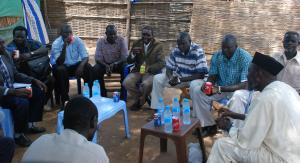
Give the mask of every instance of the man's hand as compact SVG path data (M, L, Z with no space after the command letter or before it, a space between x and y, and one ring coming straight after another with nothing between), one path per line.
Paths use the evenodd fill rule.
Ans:
M132 52L134 56L136 55L140 55L142 52L142 48L138 47L136 47L132 49Z
M231 121L227 118L223 117L219 118L216 120L216 121L218 128L220 128L221 129L229 132L230 129L232 125Z
M218 92L218 86L213 85L212 90L212 94L217 94Z
M39 80L35 79L34 80L33 78L32 83L39 87L42 91L47 92L47 87L44 83Z
M181 83L179 77L175 76L174 76L169 80L169 84L172 86L175 86Z
M218 86L213 85L212 90L212 94L211 95L217 94L218 92ZM205 92L205 86L206 82L204 82L201 87L201 91L204 92Z
M109 66L109 67L111 71L115 68L116 64L115 63L111 63Z
M9 89L8 94L9 95L18 97L29 98L30 94L31 96L31 91L25 88L22 88L18 89Z
M220 116L221 117L225 117L223 118L228 117L234 118L233 117L235 113L231 111L227 108L222 108L219 110Z

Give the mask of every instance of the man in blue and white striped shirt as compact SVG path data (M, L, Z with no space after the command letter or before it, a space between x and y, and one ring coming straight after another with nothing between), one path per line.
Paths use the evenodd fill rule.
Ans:
M151 97L151 108L157 109L158 103L158 99L163 96L164 87L173 87L178 88L189 87L190 81L197 79L203 79L208 72L207 63L203 48L198 45L192 42L190 36L187 32L181 32L177 40L177 47L173 49L169 57L166 62L166 73L158 74L154 76L152 92Z

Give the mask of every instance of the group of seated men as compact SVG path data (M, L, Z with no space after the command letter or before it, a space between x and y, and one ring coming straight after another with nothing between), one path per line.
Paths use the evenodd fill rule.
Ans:
M99 80L102 97L107 95L103 78L105 73L117 72L121 74L121 84L127 89L127 106L132 110L139 110L144 103L146 98L151 94L151 108L156 109L166 87L189 88L193 111L193 115L201 121L203 136L214 135L218 127L234 134L227 140L219 140L214 146L209 160L213 162L218 160L229 161L244 161L248 159L255 159L259 161L267 161L265 159L277 159L291 162L299 157L294 152L299 150L299 139L300 130L296 123L300 113L295 109L299 101L300 86L297 77L300 71L298 48L300 38L297 32L290 31L285 34L283 40L284 51L273 58L259 53L252 57L248 52L238 46L236 36L229 34L224 36L221 49L213 55L209 70L203 48L192 41L189 34L185 32L178 33L177 46L173 49L165 63L162 43L155 39L153 29L148 26L144 27L141 32L141 39L132 44L131 52L128 52L126 42L123 37L117 35L117 31L115 25L108 25L105 32L106 36L98 40L95 55L96 66L92 67L88 62L88 53L82 40L73 34L71 26L63 24L60 35L52 44L50 60L54 78L41 81L30 76L22 66L22 60L26 61L26 57L46 52L45 47L35 41L27 39L27 32L25 28L18 27L13 31L14 39L6 48L2 39L0 50L1 83L0 90L1 106L11 109L14 117L15 129L15 143L25 146L29 146L31 142L23 133L27 131L35 133L44 132L43 128L36 127L35 122L42 121L42 112L47 96L42 92L47 92L47 88L54 88L56 100L63 104L69 100L69 76L82 77L89 86L91 96L93 81ZM229 109L224 109L221 118L215 120L212 115L211 106L213 101L217 101L224 98L229 98ZM32 97L28 89L13 89L13 82L32 83ZM206 95L203 91L205 81L213 82L212 95ZM126 63L134 63L134 67L129 75L125 78L122 72ZM16 49L20 51L20 61L14 57ZM245 158L243 152L254 152ZM235 119L243 120L242 125L236 123ZM19 64L20 72L15 68L14 63ZM281 138L285 143L276 142ZM275 137L275 129L280 129ZM247 90L254 90L259 92L252 96L254 91ZM227 150L227 146L235 151ZM283 148L286 152L282 152Z

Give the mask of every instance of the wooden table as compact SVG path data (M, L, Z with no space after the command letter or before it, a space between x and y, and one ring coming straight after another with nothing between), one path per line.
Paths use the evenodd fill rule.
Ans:
M188 161L186 149L186 139L187 135L196 129L197 133L197 135L202 152L203 158L203 162L206 162L205 148L201 134L201 127L199 119L191 118L191 124L187 125L183 125L181 126L181 130L177 132L169 133L164 132L164 128L163 124L162 126L158 128L154 127L154 123L153 120L144 125L141 129L140 141L139 156L139 163L142 163L143 159L143 153L145 137L149 135L155 136L160 138L160 152L166 152L167 150L167 140L168 138L174 141L176 147L177 161L179 163L188 163Z

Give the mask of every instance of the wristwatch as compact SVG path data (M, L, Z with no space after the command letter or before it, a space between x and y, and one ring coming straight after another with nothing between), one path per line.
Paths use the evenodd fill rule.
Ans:
M223 93L221 91L221 86L218 86L218 94L219 94Z

